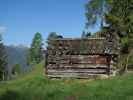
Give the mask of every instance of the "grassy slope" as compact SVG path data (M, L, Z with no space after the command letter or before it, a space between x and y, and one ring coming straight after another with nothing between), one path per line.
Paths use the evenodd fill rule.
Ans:
M71 79L63 80L50 80L48 79L42 74L43 70L42 64L39 65L38 64L34 70L28 74L15 80L10 81L6 82L0 83L0 100L133 100L133 76L131 75L126 75L122 77L117 77L113 79L105 80L87 81L89 80L69 80Z

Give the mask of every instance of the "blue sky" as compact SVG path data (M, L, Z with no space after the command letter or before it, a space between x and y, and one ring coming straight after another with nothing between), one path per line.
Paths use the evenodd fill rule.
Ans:
M12 44L19 44L30 45L35 32L40 32L43 36L44 41L45 41L47 37L49 32L56 32L64 36L65 37L80 37L81 33L84 29L85 23L86 20L84 15L85 11L85 10L84 6L87 1L88 0L0 0L0 30L1 34L3 31L3 36L5 44L9 45ZM98 29L96 28L90 28L89 30L93 32L94 32Z

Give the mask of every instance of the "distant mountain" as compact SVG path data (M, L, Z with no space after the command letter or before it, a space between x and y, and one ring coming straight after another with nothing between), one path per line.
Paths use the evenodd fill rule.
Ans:
M26 60L26 55L28 51L28 47L21 45L9 45L11 46L6 46L7 57L8 63L8 70L10 73L12 69L15 64L19 64L23 70L26 70L28 66L27 67Z

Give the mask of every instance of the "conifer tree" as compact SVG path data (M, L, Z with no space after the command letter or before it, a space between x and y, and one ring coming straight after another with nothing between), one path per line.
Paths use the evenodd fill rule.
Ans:
M2 40L2 36L0 34L0 80L5 80L7 75L6 66L7 68L6 55L5 48L3 43Z
M34 37L30 48L28 53L28 57L27 62L30 66L32 64L36 64L40 62L41 62L41 61L43 58L43 50L42 52L43 47L41 46L43 46L42 39L42 35L38 32L37 32Z
M88 0L88 2L85 7L86 7L86 11L85 16L86 14L87 21L86 25L87 27L92 26L96 24L97 24L97 22L100 18L101 22L100 23L101 29L103 27L104 19L104 14L107 10L108 6L107 5L106 0Z
M84 30L81 35L81 38L86 38L86 34Z

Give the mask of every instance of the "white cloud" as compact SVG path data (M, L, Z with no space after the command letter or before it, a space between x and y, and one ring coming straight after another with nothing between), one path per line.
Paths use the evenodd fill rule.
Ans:
M1 34L5 33L7 28L3 26L0 26L0 34Z

